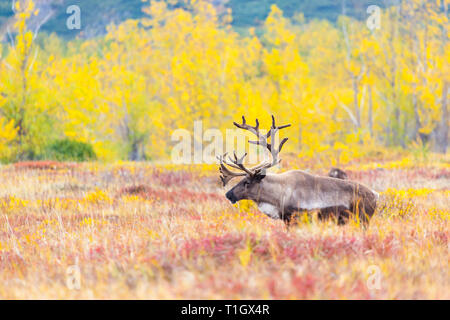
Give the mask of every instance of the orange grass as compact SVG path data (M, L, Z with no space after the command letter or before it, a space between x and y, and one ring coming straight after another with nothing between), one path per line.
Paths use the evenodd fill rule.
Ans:
M247 201L234 206L225 200L215 166L171 166L127 163L108 165L94 164L72 166L32 164L0 167L0 299L82 299L305 299L449 299L449 200L450 168L441 165L433 166L358 170L357 163L348 168L350 177L367 184L382 193L381 206L365 232L355 222L341 228L330 222L319 222L314 214L299 216L297 225L287 231L282 222L268 219ZM380 286L375 289L368 284L373 268L380 271ZM79 271L79 288L70 284L74 268ZM328 168L318 168L317 173L326 173Z

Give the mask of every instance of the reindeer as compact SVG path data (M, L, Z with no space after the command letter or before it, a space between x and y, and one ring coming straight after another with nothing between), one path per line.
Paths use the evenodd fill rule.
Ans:
M227 157L227 153L219 157L221 179L224 187L232 178L243 177L237 184L226 193L226 198L232 203L245 199L251 200L257 203L259 210L274 219L282 219L288 227L295 212L318 211L320 220L334 218L339 225L347 223L350 217L357 217L365 227L374 213L378 198L378 193L363 185L356 182L311 174L301 170L293 170L277 174L267 172L267 169L280 164L279 153L288 138L284 138L277 148L273 145L275 136L279 130L289 127L291 125L276 126L274 117L272 114L272 125L267 134L262 134L259 130L259 122L257 118L255 127L247 124L244 116L242 116L242 124L234 122L234 125L238 128L249 131L258 137L256 141L247 141L253 144L264 146L268 149L271 155L271 161L266 161L254 167L248 168L242 163L247 153L239 158L234 151L234 158ZM272 143L267 143L270 137Z

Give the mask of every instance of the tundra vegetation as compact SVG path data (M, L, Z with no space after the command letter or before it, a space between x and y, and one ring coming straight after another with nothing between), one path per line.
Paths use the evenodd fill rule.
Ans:
M74 164L47 162L20 163L2 167L0 173L0 298L96 298L179 299L183 298L286 299L449 299L448 258L450 207L450 169L448 163L438 159L420 164L392 159L381 161L353 161L344 168L351 179L371 186L381 192L381 201L365 232L354 220L341 227L330 221L320 221L315 214L302 213L297 217L298 223L288 230L282 220L268 219L252 202L240 201L233 207L224 196L225 191L217 173L217 165L200 165L178 166L127 162L107 165L94 163ZM316 162L283 155L283 169L307 166L313 173L326 175L328 170Z

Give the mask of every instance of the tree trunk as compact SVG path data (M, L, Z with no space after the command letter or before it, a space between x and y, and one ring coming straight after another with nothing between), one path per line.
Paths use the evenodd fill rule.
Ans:
M415 124L413 135L413 139L416 139L418 135L420 128L421 127L419 114L418 109L418 104L416 91L414 86L414 90L412 98L413 108L414 112Z
M436 142L436 146L438 151L442 153L446 153L448 144L448 136L449 118L447 98L449 90L448 82L444 82L443 87L442 93L441 110L441 120L437 127Z
M353 82L354 108L356 110L354 110L357 123L356 125L357 127L357 131L359 131L361 127L361 121L360 110L358 100L358 96L359 92L358 83L356 76L353 76Z
M368 95L369 93L369 100L368 119L368 123L370 135L371 138L373 138L373 103L372 90L372 86L369 85L368 90L369 90Z
M129 159L132 161L137 161L141 160L139 154L139 143L137 141L133 141L131 145L131 149L129 155Z

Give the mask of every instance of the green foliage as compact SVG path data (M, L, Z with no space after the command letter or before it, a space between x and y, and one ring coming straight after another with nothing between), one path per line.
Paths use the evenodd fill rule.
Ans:
M425 162L428 160L430 153L430 144L426 142L419 138L415 139L417 140L411 142L411 145L409 149L411 150L414 158L416 162Z
M93 160L97 158L95 153L91 145L83 142L71 140L66 138L67 139L58 140L49 145L47 149L44 154L44 156L47 160L68 161L75 161L80 162L84 161Z

